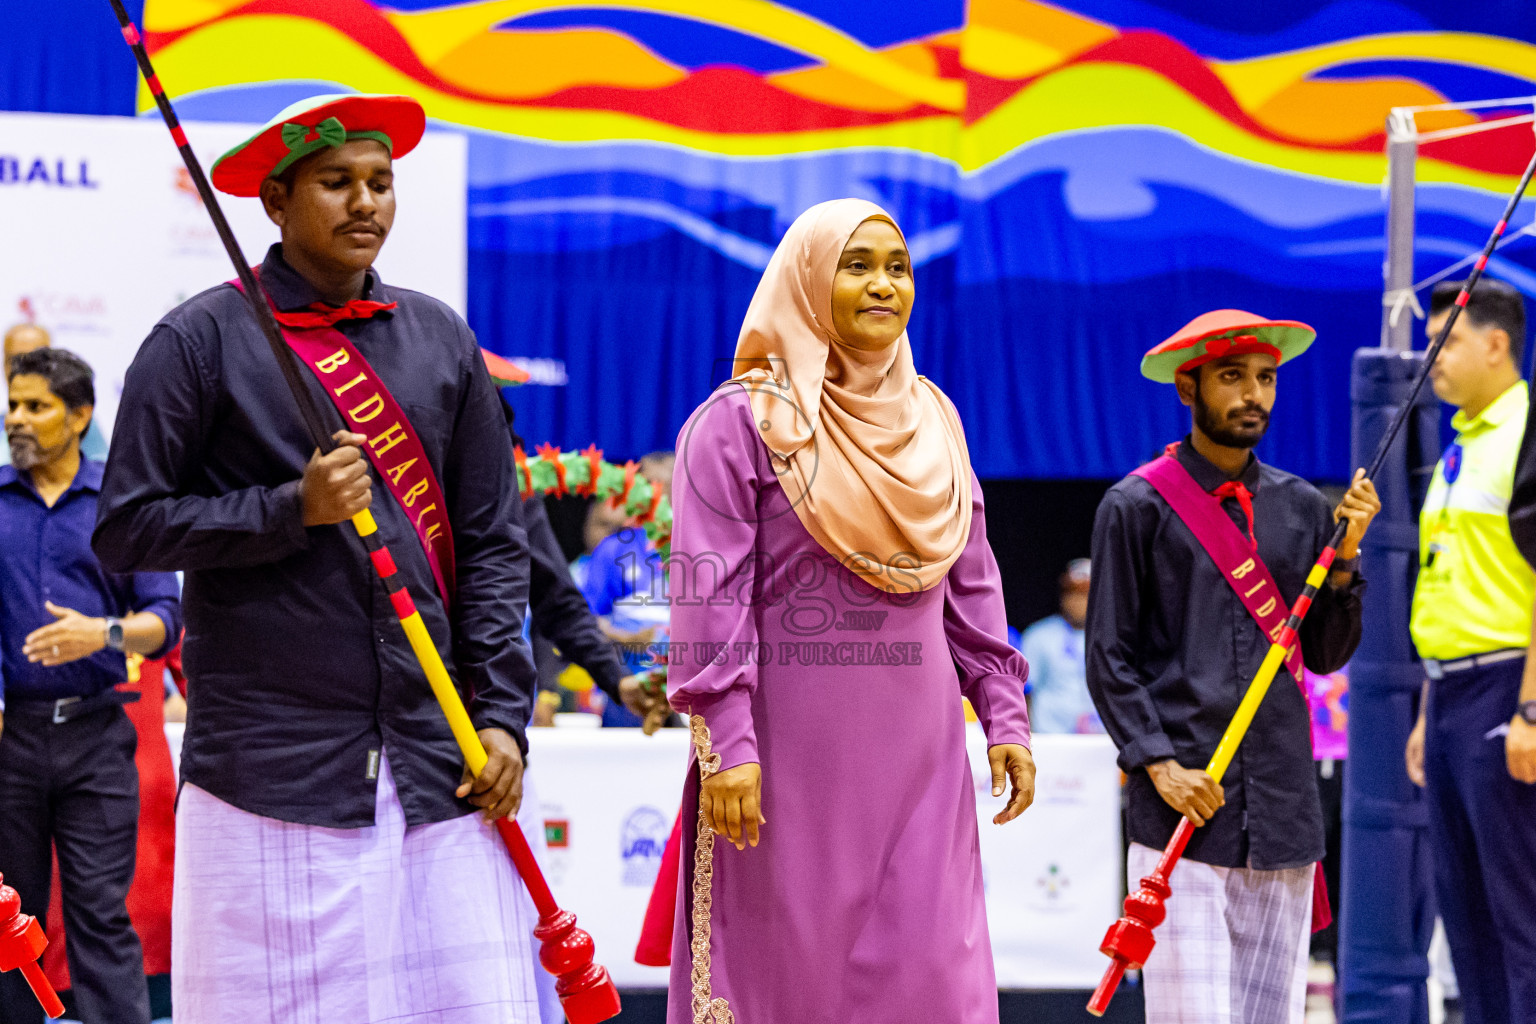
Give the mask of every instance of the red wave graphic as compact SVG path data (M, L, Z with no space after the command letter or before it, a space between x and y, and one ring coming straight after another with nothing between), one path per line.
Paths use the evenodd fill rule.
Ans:
M324 4L317 4L310 0L254 0L248 3L201 23L170 32L145 32L146 47L152 55L184 36L216 22L252 15L285 15L323 23L348 36L403 73L439 91L469 99L482 98L441 78L420 60L404 36L366 0L325 0Z
M611 86L579 86L536 98L512 99L482 95L446 81L421 61L404 36L366 0L330 0L319 6L311 0L254 0L206 22L173 31L145 33L151 54L213 22L251 15L286 15L324 23L346 35L409 77L446 94L503 106L552 107L622 112L692 130L716 133L754 134L870 126L947 113L920 103L898 112L871 112L825 104L790 93L754 73L727 66L703 68L675 85L642 90ZM949 47L933 47L940 64L959 72L958 53Z
M583 86L564 90L536 100L514 101L512 105L619 111L687 129L722 134L774 133L833 129L884 124L928 116L951 116L945 111L921 104L896 112L873 112L826 105L787 92L751 72L732 67L712 67L699 70L681 82L655 89L636 90L607 86Z
M791 93L758 74L728 66L706 67L674 84L648 89L601 85L571 87L538 98L510 99L481 94L443 79L419 58L404 35L367 0L253 0L204 22L173 31L145 33L150 51L155 52L210 23L250 15L284 15L327 24L413 79L439 92L494 105L620 112L690 130L718 134L765 134L881 125L932 116L947 116L945 111L919 103L895 112L865 111L822 102ZM1114 63L1144 68L1164 77L1232 124L1255 137L1307 149L1380 153L1385 141L1381 133L1340 143L1324 143L1277 133L1248 114L1204 59L1178 40L1158 31L1131 29L1030 78L1002 81L962 67L959 52L954 46L929 44L940 76L965 81L967 90L966 122L977 121L1035 81L1076 63ZM1425 155L1475 170L1505 175L1520 173L1528 153L1529 128L1518 127L1424 145Z

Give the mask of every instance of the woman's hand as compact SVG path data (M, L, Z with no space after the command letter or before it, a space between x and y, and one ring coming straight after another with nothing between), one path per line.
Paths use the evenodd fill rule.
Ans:
M748 845L755 847L759 840L759 826L767 823L761 812L761 766L752 761L711 775L702 782L699 813L715 833L726 838L739 850L745 850Z
M1019 743L990 746L988 753L992 776L994 798L1004 793L1005 780L1011 780L1012 790L1008 804L993 820L995 824L1004 824L1020 816L1032 803L1034 798L1036 769L1030 751Z

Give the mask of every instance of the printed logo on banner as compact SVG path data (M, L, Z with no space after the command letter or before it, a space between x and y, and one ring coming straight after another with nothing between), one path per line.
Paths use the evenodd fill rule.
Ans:
M1035 879L1033 898L1027 899L1026 904L1030 910L1054 914L1071 913L1077 909L1081 901L1075 898L1072 879L1058 862L1051 861Z
M173 188L176 193L191 200L197 207L202 207L203 202L190 173L184 165L174 168Z
M538 818L544 830L545 847L543 863L547 882L553 887L564 885L572 871L575 852L572 848L572 816L567 808L559 803L540 801Z
M672 826L669 820L660 810L647 806L635 809L624 819L621 829L622 885L634 887L651 887L656 881L664 848Z
M511 361L530 375L526 384L556 386L565 386L569 380L566 365L563 360L549 358L525 356L511 356Z
M1087 801L1090 791L1090 782L1079 772L1046 772L1037 777L1037 803L1044 804L1082 805Z
M91 177L88 160L48 156L19 157L0 153L0 186L20 186L97 189L101 184Z
M68 347L70 334L109 334L111 330L108 320L108 303L106 297L100 294L46 291L34 291L19 297L18 308L25 320L42 324L53 334L55 343Z
M1057 900L1070 885L1070 880L1062 871L1059 865L1055 863L1051 863L1044 874L1037 881L1037 885L1041 888L1048 899Z

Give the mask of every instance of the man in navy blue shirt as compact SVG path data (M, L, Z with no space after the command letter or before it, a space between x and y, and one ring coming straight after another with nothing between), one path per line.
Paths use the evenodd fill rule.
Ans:
M18 355L51 345L52 339L47 329L36 323L25 322L11 326L3 335L3 352L6 365ZM104 463L107 455L107 443L99 423L93 419L80 444L81 453L84 458ZM10 465L9 446L0 446L0 465Z
M12 464L0 468L0 773L0 873L22 893L22 913L46 917L51 879L50 845L57 846L71 974L78 1014L86 1021L149 1022L141 945L130 923L124 900L134 873L139 804L135 730L121 707L125 697L114 686L127 678L125 652L156 656L173 646L182 628L176 577L169 573L112 574L103 570L90 548L103 466L80 456L80 441L93 418L94 392L90 367L69 351L45 348L14 357L8 369L9 397L5 426ZM0 975L0 1023L42 1022L43 1012L16 971Z

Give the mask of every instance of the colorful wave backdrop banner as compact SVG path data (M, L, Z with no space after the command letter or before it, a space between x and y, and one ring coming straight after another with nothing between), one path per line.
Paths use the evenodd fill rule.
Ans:
M685 416L727 375L739 323L759 275L787 224L809 204L845 195L871 198L896 215L912 245L919 294L911 330L918 367L952 395L967 425L977 472L990 477L1116 477L1188 429L1172 390L1139 378L1139 355L1202 311L1228 306L1315 324L1320 341L1281 376L1280 402L1261 455L1307 477L1341 479L1348 474L1350 353L1378 341L1385 204L1384 120L1390 108L1536 94L1536 10L1519 0L1459 5L1427 0L1291 0L1283 5L1163 0L978 0L857 5L838 0L593 0L572 4L501 0L446 4L417 0L146 0L144 27L160 76L187 119L263 121L292 100L317 91L405 92L420 98L436 127L469 132L470 321L488 349L555 369L513 395L524 435L568 446L594 443L622 456L670 446ZM1528 124L1424 145L1419 165L1417 277L1441 270L1480 245L1536 142ZM1536 296L1536 245L1526 236L1502 251L1491 270ZM1449 128L1531 111L1529 101L1505 109L1421 114L1420 129Z

